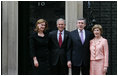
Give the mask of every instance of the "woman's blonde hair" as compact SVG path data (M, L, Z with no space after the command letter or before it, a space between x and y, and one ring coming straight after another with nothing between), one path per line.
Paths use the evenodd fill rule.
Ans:
M92 31L94 31L94 29L98 28L101 32L102 35L103 31L101 24L100 26L100 24L96 24L92 27Z
M48 26L48 25L47 21L43 19L38 19L40 20L37 20L35 29L33 30L37 32L38 32L39 28L37 25L41 23L45 22L45 27L44 31L47 30Z

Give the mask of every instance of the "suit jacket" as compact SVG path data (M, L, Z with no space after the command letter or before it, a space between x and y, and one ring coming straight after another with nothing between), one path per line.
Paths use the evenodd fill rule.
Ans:
M84 65L85 66L89 66L90 62L90 54L89 45L89 41L93 38L93 34L90 32L86 30L85 31L85 41L83 45L82 44L78 31L79 30L75 30L71 32L69 36L69 42L68 47L70 47L70 48L67 54L68 58L67 56L69 62L70 61L71 61L73 66L79 66Z
M95 44L94 40L93 38L90 42L90 60L96 60L103 59L104 63L104 66L107 67L108 67L108 43L106 39L102 37L101 37L99 41Z
M49 49L50 53L51 63L52 65L56 65L60 59L62 65L67 65L67 47L69 35L69 32L65 30L64 31L64 39L60 48L59 43L57 39L57 32L58 30L55 31L53 31L49 33Z

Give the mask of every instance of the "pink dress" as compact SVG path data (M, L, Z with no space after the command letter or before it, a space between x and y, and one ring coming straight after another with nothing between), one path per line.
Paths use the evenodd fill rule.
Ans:
M105 75L104 71L104 67L108 67L108 43L106 39L102 37L101 37L97 43L96 44L94 39L93 38L90 42L90 75Z

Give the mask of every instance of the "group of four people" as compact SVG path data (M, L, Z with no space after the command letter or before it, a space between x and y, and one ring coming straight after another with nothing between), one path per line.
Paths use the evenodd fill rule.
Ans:
M34 74L41 75L68 75L68 69L71 68L72 70L72 75L80 75L80 70L82 73L82 75L102 75L106 74L108 65L108 44L106 39L101 36L103 31L102 28L102 26L98 24L94 25L92 29L93 33L84 29L86 25L86 21L84 18L78 19L76 24L77 28L76 30L69 32L65 30L65 25L66 27L65 20L61 18L60 17L57 21L57 26L58 30L53 31L48 34L49 33L45 33L45 31L48 27L48 25L47 21L43 19L39 19L36 23L35 33L31 34L30 39L30 53L32 61L33 68Z

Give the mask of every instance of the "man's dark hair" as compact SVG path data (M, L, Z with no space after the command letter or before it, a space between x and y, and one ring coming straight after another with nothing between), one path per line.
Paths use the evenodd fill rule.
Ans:
M86 19L84 18L80 18L76 21L83 20L84 20L85 25L86 23Z

